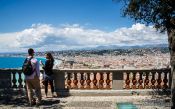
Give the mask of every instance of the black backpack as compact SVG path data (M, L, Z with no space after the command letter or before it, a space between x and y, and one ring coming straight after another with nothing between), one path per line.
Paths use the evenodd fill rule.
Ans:
M32 75L33 71L32 64L31 63L31 59L33 58L28 59L27 57L24 62L22 68L22 72L23 70L24 75L28 76Z

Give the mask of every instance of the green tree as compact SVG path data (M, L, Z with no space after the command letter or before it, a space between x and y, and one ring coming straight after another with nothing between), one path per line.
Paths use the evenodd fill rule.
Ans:
M169 46L170 54L171 69L172 77L172 84L171 88L172 94L172 99L173 107L171 108L175 109L175 0L114 0L112 1L123 2L124 4L122 10L122 12L124 16L128 16L133 19L137 22L139 22L143 23L147 25L154 25L154 26L158 31L162 32L166 32L168 37Z

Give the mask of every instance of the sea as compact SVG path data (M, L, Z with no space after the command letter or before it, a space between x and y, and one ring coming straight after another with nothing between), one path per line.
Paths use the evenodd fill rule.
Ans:
M26 57L0 57L0 69L17 69L15 68L20 69L21 69L24 61L25 61ZM41 60L44 64L46 60L46 59L41 57L36 57L39 62ZM57 65L61 63L61 61L57 60L56 59L54 64ZM16 76L17 81L19 78L19 75L16 73L15 78ZM25 78L24 74L23 73L22 76L21 74L23 81ZM17 83L17 85L19 85L18 80ZM40 65L40 69L43 69L41 67ZM42 77L42 74L41 75Z
M26 58L27 57L0 57L0 68L22 68L23 63ZM37 60L40 61L40 60L44 63L46 59L45 58L37 57Z

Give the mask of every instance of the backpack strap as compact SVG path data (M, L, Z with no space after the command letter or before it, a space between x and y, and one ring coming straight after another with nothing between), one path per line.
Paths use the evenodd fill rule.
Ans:
M27 61L31 61L31 60L33 57L29 58L27 58L26 57L25 62Z
M30 57L28 61L30 61L30 64L33 57ZM32 70L33 74L36 70L36 67L34 70L32 65L33 72ZM26 59L27 59L27 58L26 57Z
M33 57L30 57L29 60L30 62Z

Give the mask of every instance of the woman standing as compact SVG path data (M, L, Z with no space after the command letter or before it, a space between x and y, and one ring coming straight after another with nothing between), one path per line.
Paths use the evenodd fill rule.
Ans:
M54 90L53 81L53 71L54 59L51 53L47 53L45 54L46 58L46 61L44 65L42 62L43 61L40 61L43 66L42 68L44 69L44 75L43 73L44 77L44 80L45 92L47 98L48 88L48 83L49 83L51 87L52 97L53 97Z

